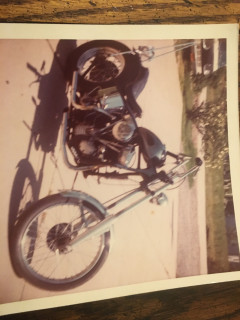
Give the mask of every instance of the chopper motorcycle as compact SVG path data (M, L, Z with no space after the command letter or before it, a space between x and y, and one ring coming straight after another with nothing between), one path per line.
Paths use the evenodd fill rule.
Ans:
M82 171L84 177L95 176L99 178L128 179L133 176L138 177L138 186L103 204L88 194L75 190L66 190L39 200L28 207L17 223L11 241L11 251L19 274L36 286L50 290L67 290L83 284L94 276L102 266L108 256L111 243L112 227L118 218L131 209L145 201L150 201L160 206L166 199L164 191L178 186L190 175L196 174L202 163L200 158L194 159L194 164L183 170L192 158L183 154L175 154L166 150L165 146L157 136L149 130L138 126L136 118L141 117L142 111L136 100L146 83L148 76L148 69L142 66L142 59L151 59L155 52L146 46L131 50L120 42L107 40L89 41L74 50L67 61L66 78L70 88L69 107L64 112L63 139L63 152L66 165L77 172ZM174 165L166 171L164 167L167 157L174 159ZM118 205L123 203L127 202L125 207L118 209Z

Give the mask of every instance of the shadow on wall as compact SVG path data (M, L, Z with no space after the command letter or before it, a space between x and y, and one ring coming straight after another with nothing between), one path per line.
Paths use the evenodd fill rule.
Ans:
M17 220L23 210L38 199L40 193L44 172L44 167L47 153L53 154L56 146L58 134L63 116L63 111L67 106L66 85L64 77L64 69L66 58L71 51L76 48L76 41L70 40L59 40L55 53L49 41L48 44L53 53L53 58L51 67L49 73L44 73L45 65L44 60L39 71L33 66L28 63L26 67L36 75L36 80L28 86L39 83L38 98L40 102L38 105L36 98L32 97L35 109L34 119L31 128L23 121L30 131L30 137L27 149L26 158L20 160L17 166L17 172L13 183L10 200L8 225L9 237L13 230ZM42 160L41 167L36 173L29 160L32 148L39 150L42 154Z

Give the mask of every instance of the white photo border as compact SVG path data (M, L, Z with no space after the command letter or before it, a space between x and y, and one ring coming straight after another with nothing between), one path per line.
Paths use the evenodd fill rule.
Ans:
M240 198L237 194L240 187L239 181L240 173L239 121L238 106L238 24L177 25L79 25L57 24L5 24L0 24L0 39L111 39L132 39L136 40L145 39L196 39L227 38L227 84L228 118L229 148L232 186L233 192L236 223L238 231L240 233ZM119 297L162 290L213 283L240 280L240 271L226 273L202 275L190 277L157 281L157 282L132 285L112 289L106 289L59 296L4 304L0 305L0 315L4 315L9 314L58 307Z

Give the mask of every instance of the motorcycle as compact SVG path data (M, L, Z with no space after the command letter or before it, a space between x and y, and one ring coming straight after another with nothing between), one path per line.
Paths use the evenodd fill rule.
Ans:
M138 126L136 119L142 115L142 111L136 100L138 96L144 88L149 74L148 69L142 66L142 59L152 59L154 55L153 48L141 47L131 50L120 42L107 40L98 40L85 43L71 53L67 62L66 79L70 89L69 107L64 111L63 152L66 165L77 172L82 171L85 178L91 175L99 178L126 179L135 176L139 178L137 187L103 204L91 196L83 192L74 190L65 190L57 194L48 196L32 204L20 217L11 239L11 251L17 271L32 284L48 290L67 290L83 284L94 276L103 265L109 253L112 227L119 217L131 209L145 201L150 201L160 206L166 199L165 190L178 186L190 175L196 174L202 163L200 158L194 159L194 164L186 167L192 158L183 154L175 154L169 151L157 136L149 130ZM167 157L174 159L174 165L166 171L164 167ZM112 209L116 210L123 201L129 202L123 208L111 214ZM76 261L77 254L81 258ZM128 201L137 196L136 200ZM144 195L139 198L139 193Z

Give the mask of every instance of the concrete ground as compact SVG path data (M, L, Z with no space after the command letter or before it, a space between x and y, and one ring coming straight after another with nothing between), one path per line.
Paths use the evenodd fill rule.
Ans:
M8 226L14 223L16 216L16 209L23 189L27 190L26 199L32 196L36 199L71 187L76 173L66 168L62 160L61 133L62 109L67 106L62 68L67 54L75 45L74 41L16 40L0 40L1 59L0 82L2 94L1 98L0 145L2 151L1 164L1 182L0 186L1 198L1 246L2 258L0 262L1 275L0 280L1 291L0 296L1 303L5 303L52 296L63 293L51 292L34 287L14 274L10 261L8 247ZM190 191L185 185L184 196L179 205L179 189L168 192L169 201L167 206L162 207L147 203L135 208L122 217L114 227L114 244L107 260L103 267L95 277L82 286L66 292L73 293L169 279L174 279L177 275L177 269L181 263L182 276L206 273L204 254L199 253L204 245L204 212L199 212L196 205L193 218L189 220L190 211L186 214L178 214L181 210L180 204L186 207L186 201L191 205ZM148 82L138 101L143 110L143 116L139 123L157 134L170 151L177 153L181 150L181 125L182 103L177 64L174 53L157 58L145 65L151 70ZM102 202L128 188L132 182L104 181L99 185L96 178L89 177L86 181L80 173L74 188L90 194ZM179 259L179 243L188 243L191 242L190 250L194 250L195 254L188 261L188 271L184 266L185 255ZM156 47L171 46L173 41L124 41L129 47L145 44L149 44ZM182 226L187 218L188 228L192 228L195 239L194 243L181 232L181 239L178 234L179 218ZM199 193L203 198L203 177L194 196L195 202ZM39 134L35 142L31 138L31 129ZM183 254L188 255L189 250L185 250ZM198 203L204 201L198 198ZM32 187L26 189L27 184Z

